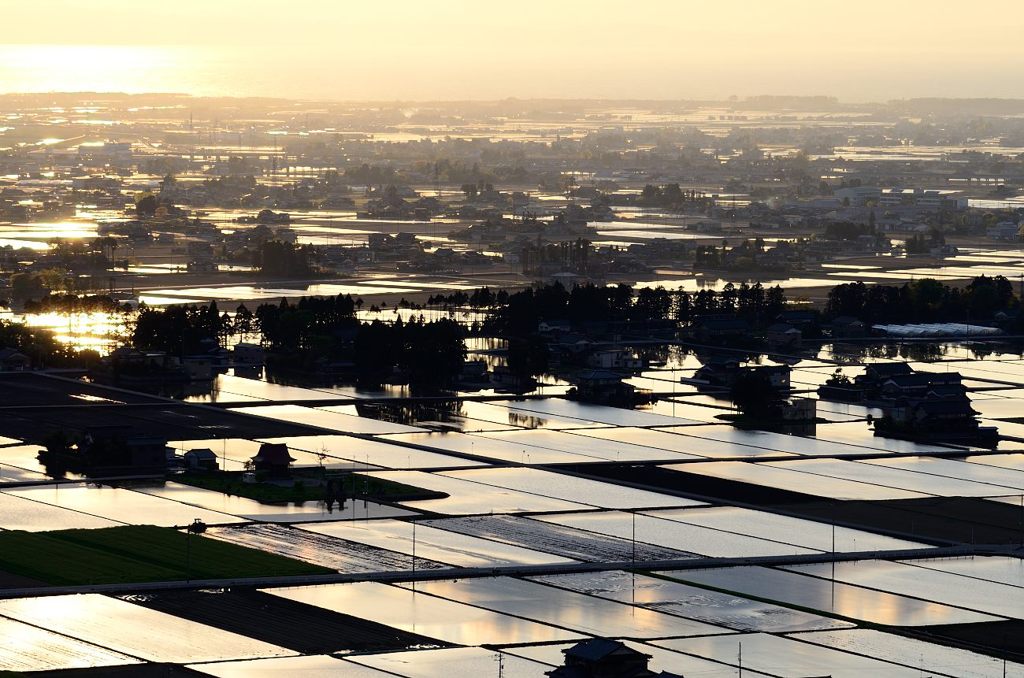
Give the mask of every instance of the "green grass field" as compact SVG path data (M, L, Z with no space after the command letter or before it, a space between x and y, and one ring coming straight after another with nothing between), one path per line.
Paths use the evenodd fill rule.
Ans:
M249 577L302 575L327 573L331 570L292 559L195 535L190 537L173 529L148 526L126 526L91 530L67 530L35 533L16 531L0 532L0 570L56 585L71 585Z

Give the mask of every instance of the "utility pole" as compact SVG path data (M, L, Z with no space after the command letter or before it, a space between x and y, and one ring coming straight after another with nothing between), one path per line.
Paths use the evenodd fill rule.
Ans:
M631 512L632 522L632 558L631 556L632 563L635 567L636 561L636 515L635 511Z
M832 543L831 574L831 608L834 613L835 610L835 575L836 559L835 555L836 551L835 544L835 524L833 519L832 526Z

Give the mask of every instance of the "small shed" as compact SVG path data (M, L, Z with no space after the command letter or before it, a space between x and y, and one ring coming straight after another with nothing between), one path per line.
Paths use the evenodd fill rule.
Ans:
M794 325L780 321L769 326L766 331L766 339L771 346L778 347L785 347L798 346L802 340L802 331Z
M189 471L217 471L219 467L217 455L210 448L198 448L187 451L183 456L186 467Z
M0 371L24 371L30 364L29 357L14 348L0 348Z

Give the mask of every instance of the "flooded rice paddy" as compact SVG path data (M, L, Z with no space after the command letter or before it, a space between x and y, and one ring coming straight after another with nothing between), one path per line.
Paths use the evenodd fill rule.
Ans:
M341 655L305 654L264 639L255 627L243 634L145 607L141 597L89 595L0 599L0 632L21 642L0 649L0 668L22 671L157 662L185 663L201 674L229 677L269 674L434 677L495 674L539 677L561 662L561 649L593 636L620 638L651 657L651 666L695 676L736 676L741 643L744 676L867 675L1001 676L1002 662L967 649L939 646L885 631L934 627L965 628L1023 618L1024 567L1014 555L827 562L832 553L928 552L934 542L891 530L861 528L765 507L740 506L692 491L702 481L731 481L837 503L971 498L1017 511L1024 491L1024 445L1009 436L994 453L965 445L914 443L875 436L867 425L868 408L819 401L825 422L800 435L740 430L701 414L726 411L727 403L680 387L671 404L638 412L551 399L466 401L449 422L417 420L399 424L363 416L358 402L371 394L349 388L302 388L223 374L216 399L248 417L313 425L319 433L273 438L200 435L168 444L178 453L208 447L226 469L242 471L264 441L285 443L298 468L344 474L352 471L441 494L382 501L351 499L330 511L320 502L269 504L176 483L111 485L79 479L49 481L34 446L10 438L0 441L0 530L92 529L126 524L185 525L198 518L209 525L207 537L305 561L366 582L270 587L263 592L315 611L431 639L427 645ZM1020 356L1006 355L985 361L947 360L970 374L975 405L996 423L1015 416L1024 391L1011 382L1024 373ZM680 483L654 487L621 480L604 469L657 467ZM793 380L812 389L833 366L810 360L796 368ZM651 381L678 380L693 364L648 371ZM1024 666L1007 662L1007 676L1024 676ZM371 581L380 574L403 576L402 582ZM942 361L921 364L921 369L946 370ZM742 565L715 562L725 558L749 559Z

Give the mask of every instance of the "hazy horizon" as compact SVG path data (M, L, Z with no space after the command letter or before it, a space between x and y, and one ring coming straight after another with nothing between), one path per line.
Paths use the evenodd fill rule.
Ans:
M951 14L920 0L892 3L870 0L844 7L800 0L761 3L732 1L650 2L623 10L622 4L571 1L550 5L533 0L497 7L455 1L426 3L405 0L370 6L311 0L293 0L286 11L266 1L219 0L215 3L185 0L170 6L141 6L125 0L42 0L32 3L6 2L4 9L9 34L0 46L0 93L83 91L140 93L171 92L205 96L264 96L343 101L446 101L514 98L712 100L762 95L832 96L850 104L919 97L968 98L1024 98L1024 51L1018 47L1024 12L1007 0L988 2L984 18Z

